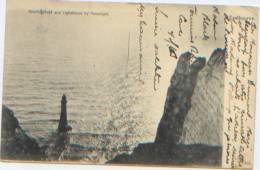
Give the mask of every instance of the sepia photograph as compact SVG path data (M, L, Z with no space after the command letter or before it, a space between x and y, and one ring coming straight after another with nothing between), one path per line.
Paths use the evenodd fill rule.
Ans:
M63 2L51 0L7 0L4 50L1 137L1 161L24 162L117 165L228 168L252 168L253 161L256 84L256 71L258 16L258 9L253 7L235 6L189 5L140 3L78 2Z

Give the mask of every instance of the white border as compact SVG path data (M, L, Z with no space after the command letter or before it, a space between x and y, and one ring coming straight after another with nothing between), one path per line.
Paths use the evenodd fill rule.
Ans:
M78 170L93 170L91 169L100 170L119 170L123 169L128 170L135 170L139 169L144 170L152 169L157 170L161 169L165 170L174 169L181 169L179 168L173 168L151 167L145 167L123 166L125 167L119 166L109 166L87 165L68 165L58 164L60 165L54 164L42 164L20 163L6 163L0 162L0 169L3 170L36 170L34 169L41 170L73 170L77 169ZM120 0L87 0L90 1L98 1L121 2L136 2L159 3L164 3L187 4L204 4L225 5L234 5L253 6L260 7L260 0L130 0L126 1ZM256 130L255 147L255 154L254 169L260 169L260 161L257 160L260 158L260 117L257 113L260 113L260 71L259 66L260 68L260 61L258 58L257 68L258 66L257 75L257 93L256 127L255 132ZM3 69L4 44L5 22L5 12L6 0L0 0L0 103L2 103L2 91ZM260 53L259 47L260 48L259 42L258 45L258 57ZM85 0L66 0L69 1L87 1ZM258 40L260 40L260 32L258 35ZM260 17L259 19L259 25L260 23ZM184 167L183 170L187 170Z

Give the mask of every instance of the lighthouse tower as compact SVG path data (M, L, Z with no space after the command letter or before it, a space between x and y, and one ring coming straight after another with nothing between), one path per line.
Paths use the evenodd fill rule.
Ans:
M67 107L66 109L67 105L66 107L67 101L66 96L67 95L63 94L61 102L61 110L59 124L58 128L58 132L66 132L72 130L72 127L68 125L67 118Z

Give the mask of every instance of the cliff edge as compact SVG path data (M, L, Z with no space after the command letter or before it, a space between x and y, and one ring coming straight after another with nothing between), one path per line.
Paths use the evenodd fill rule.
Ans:
M131 154L123 154L119 155L107 163L119 163L134 164L138 163L153 164L189 165L204 165L217 166L221 165L222 147L219 141L221 130L220 128L214 129L218 132L211 134L212 130L208 131L208 129L212 129L212 123L218 127L222 126L221 120L223 104L222 100L224 83L225 50L221 49L216 49L212 54L207 63L205 58L200 57L196 57L195 61L190 64L191 58L194 58L190 52L185 53L180 56L174 73L171 78L167 93L163 114L159 124L154 143L149 143L139 144ZM201 142L199 139L203 139L203 137L207 139ZM218 139L216 143L213 142L217 139ZM201 125L202 121L203 128Z

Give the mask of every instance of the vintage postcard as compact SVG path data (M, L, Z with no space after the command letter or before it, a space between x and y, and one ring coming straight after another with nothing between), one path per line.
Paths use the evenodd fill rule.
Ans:
M236 168L249 169L253 166L256 75L258 20L258 9L253 7L197 5L156 4L84 2L64 2L53 0L7 0L5 43L1 143L1 161L35 161L45 163L103 164L114 165L170 166L220 168Z

